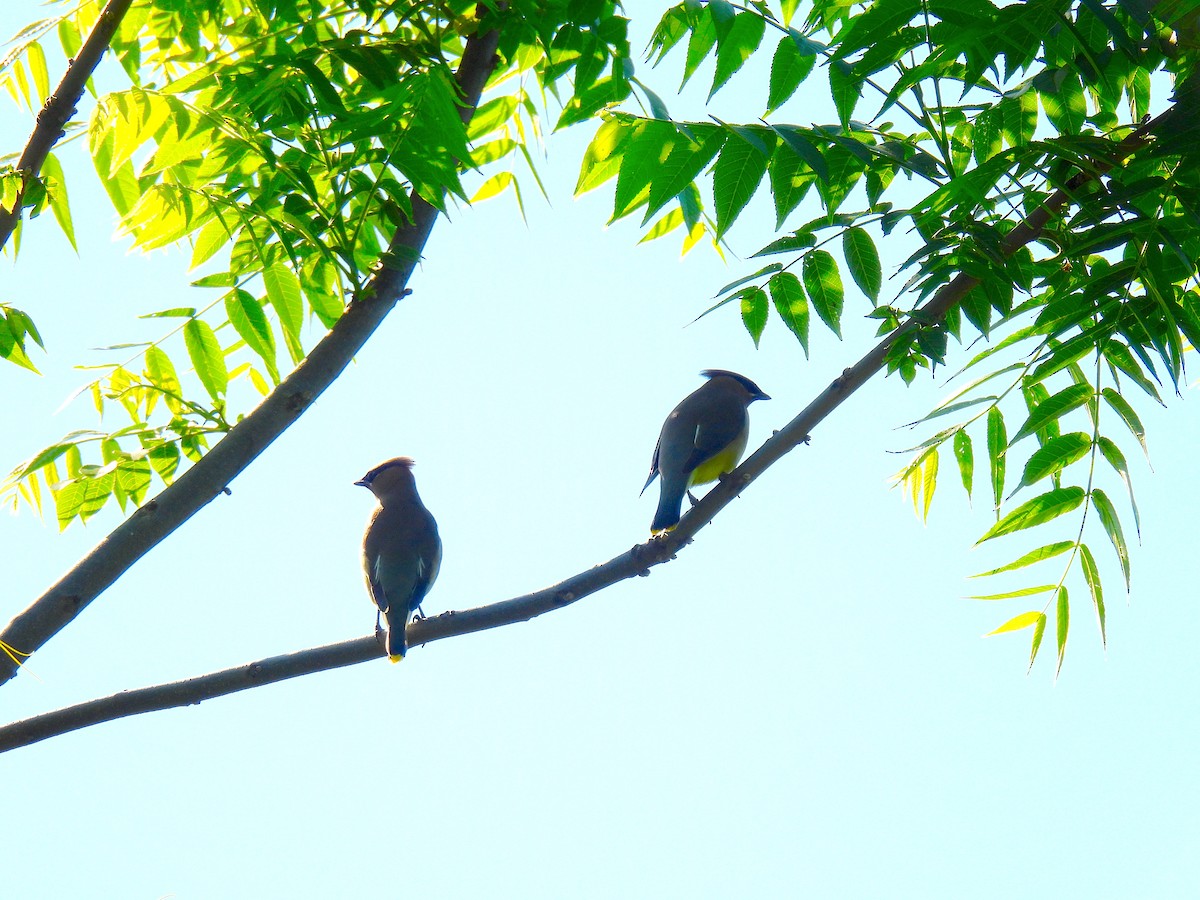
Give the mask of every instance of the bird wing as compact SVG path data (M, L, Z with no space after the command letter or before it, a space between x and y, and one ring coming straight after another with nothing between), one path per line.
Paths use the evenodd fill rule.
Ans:
M435 535L427 547L423 548L417 559L417 578L408 602L410 612L417 609L437 578L440 568L442 552L441 540Z
M718 415L705 415L697 425L693 443L693 449L684 466L684 472L689 473L730 446L739 436L746 426L748 417L743 406L735 410L720 410Z
M640 497L659 474L659 455L661 444L661 436L656 444L652 458L650 473L639 495Z

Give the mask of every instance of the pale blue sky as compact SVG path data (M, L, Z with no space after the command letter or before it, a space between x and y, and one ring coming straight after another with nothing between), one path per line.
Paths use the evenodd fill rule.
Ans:
M1196 638L1200 624L1191 578L1197 427L1190 392L1160 412L1135 397L1149 432L1154 473L1128 447L1142 515L1144 546L1134 549L1132 601L1124 600L1110 550L1094 537L1109 584L1109 651L1102 652L1090 608L1077 590L1066 670L1055 682L1051 641L1026 677L1028 636L979 638L1025 605L962 600L980 587L965 576L1015 558L1037 538L1015 537L972 551L989 518L985 497L970 508L948 465L927 526L886 482L913 436L897 430L948 392L925 378L908 390L895 378L871 383L730 507L675 562L534 622L418 648L398 667L381 661L83 731L1 756L5 896L126 898L529 897L1193 897L1200 880ZM687 328L715 291L749 269L701 249L680 261L675 237L639 247L632 223L606 228L612 188L571 199L587 129L549 139L548 205L526 189L527 226L508 198L458 212L438 225L406 298L337 385L219 498L110 588L0 693L5 722L91 698L368 633L375 618L358 570L358 544L373 498L351 482L383 458L408 453L445 541L445 562L426 611L481 605L542 587L624 551L646 536L656 492L638 498L661 420L708 366L740 370L775 398L751 408L754 447L867 349L866 300L848 295L845 343L815 328L811 363L776 320L756 351L731 307ZM87 348L159 335L162 322L135 320L144 311L200 303L181 253L128 254L78 146L64 152L80 249L76 257L48 217L26 227L20 260L4 259L0 298L33 314L51 352L34 355L44 377L1 366L0 464L5 470L62 433L96 424L86 401L53 412L86 377L70 365L107 358ZM0 518L5 574L0 619L21 610L119 521L115 509L62 534L26 511ZM752 77L720 95L712 111L727 121L758 116L766 88ZM756 250L770 215L761 195L731 240L744 256ZM19 150L31 124L0 108L0 153ZM0 33L10 34L38 13L35 2L12 0L0 9ZM828 120L826 98L800 96L779 120ZM884 245L886 275L912 250L899 235ZM669 64L650 77L666 98L679 73ZM639 48L655 17L637 19Z

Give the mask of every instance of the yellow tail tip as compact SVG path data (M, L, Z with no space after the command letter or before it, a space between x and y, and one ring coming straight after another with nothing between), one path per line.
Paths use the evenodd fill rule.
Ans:
M390 662L394 664L399 662L404 659L404 654L397 654L395 655L390 655L388 658Z

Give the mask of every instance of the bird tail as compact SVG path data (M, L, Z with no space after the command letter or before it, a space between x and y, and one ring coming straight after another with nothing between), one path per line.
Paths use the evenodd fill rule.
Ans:
M686 486L681 486L677 491L674 485L669 485L665 480L662 482L659 502L651 528L652 534L657 534L674 529L680 520L683 496L686 491Z
M407 649L405 635L406 618L396 621L388 615L388 627L385 640L385 649L390 661L394 663L398 662L404 658Z

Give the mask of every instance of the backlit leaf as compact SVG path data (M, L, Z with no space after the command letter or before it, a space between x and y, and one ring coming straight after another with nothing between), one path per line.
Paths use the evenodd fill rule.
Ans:
M873 301L878 300L882 282L882 271L878 251L869 233L860 227L853 227L846 230L843 235L843 253L852 277L861 290Z
M1104 388L1101 393L1105 400L1118 415L1138 441L1148 459L1148 450L1145 438L1145 430L1139 418L1121 394L1111 388Z
M1055 557L1072 549L1076 545L1071 541L1064 541L1042 546L1025 554L1013 562L997 568L970 576L975 578L992 576L1004 572L1023 568L1044 560Z
M831 254L823 250L815 250L805 256L802 268L802 276L804 287L818 315L837 336L841 339L840 320L844 303L844 293L842 283L836 262Z
M1024 438L1050 426L1071 411L1085 404L1094 392L1089 384L1073 384L1038 403L1010 443L1014 444Z
M714 207L717 220L717 239L721 238L729 229L756 191L766 171L767 157L748 141L730 137L721 150L713 170Z
M953 441L953 449L956 461L959 467L962 483L969 498L972 494L974 462L972 441L965 429L961 429L955 433Z
M808 353L809 319L808 302L798 278L790 272L779 272L771 277L768 286L774 306L786 325L801 344L807 359Z
M1113 546L1118 558L1128 591L1130 586L1130 565L1128 551L1119 520L1114 507L1105 493L1100 488L1094 488L1091 493L1092 503Z
M1082 432L1074 432L1051 438L1031 456L1025 466L1018 488L1031 485L1062 470L1066 467L1088 455L1092 445L1092 437Z
M1060 587L1057 594L1056 613L1056 631L1057 657L1056 676L1060 672L1064 657L1069 627L1069 606L1067 588Z
M1086 544L1080 544L1080 557L1082 570L1091 595L1096 613L1102 639L1102 645L1106 647L1106 618L1102 587L1097 566L1093 556Z
M1052 520L1079 507L1084 500L1085 494L1083 488L1073 486L1051 490L1032 499L1006 515L982 536L977 543L1001 536L1028 529Z
M812 54L802 54L789 33L783 37L777 46L771 65L767 111L775 110L790 98L798 87L808 76L814 67L816 56Z
M189 356L197 374L213 401L222 399L227 389L228 374L221 348L211 327L201 319L190 319L184 328L184 337Z
M988 451L990 478L993 491L994 508L999 511L1003 497L1005 480L1006 456L1008 445L1003 417L998 407L994 407L988 411L987 424Z
M1044 618L1043 614L1031 611L1017 615L984 636L990 636L1020 630L1035 624L1039 618Z
M741 293L741 300L740 307L742 319L745 326L757 347L767 321L769 310L768 297L766 291L758 287L744 289Z

